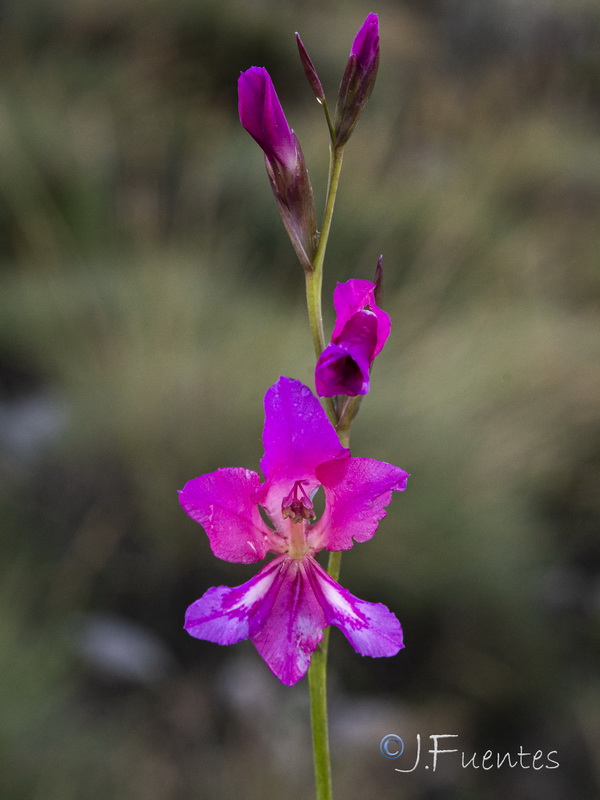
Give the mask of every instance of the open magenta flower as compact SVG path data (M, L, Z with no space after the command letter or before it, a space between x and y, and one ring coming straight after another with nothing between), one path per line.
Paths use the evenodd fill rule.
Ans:
M316 214L312 189L303 153L296 135L289 125L270 76L265 68L252 67L240 75L238 82L238 107L241 124L260 146L264 152L267 171L280 214L292 243L303 266L310 268L317 241Z
M323 629L331 624L340 628L357 652L371 656L393 656L403 647L402 629L396 617L384 605L369 603L353 596L329 576L313 557L323 549L344 550L372 538L394 491L404 491L409 474L396 466L370 459L352 457L348 449L341 447L337 434L311 391L299 382L282 376L265 394L264 456L261 461L264 483L256 472L241 468L222 468L189 481L180 493L180 502L186 513L204 527L215 555L224 560L241 563L256 562L272 552L275 556L254 578L239 587L213 587L187 609L185 627L192 636L222 644L231 644L249 638L276 676L285 684L292 685L306 673L312 653L321 641ZM325 494L325 510L317 521L312 498L320 486ZM263 521L259 508L265 511L273 527Z
M344 145L348 140L370 96L374 86L378 70L380 53L379 44L379 30L378 15L371 13L367 17L356 35L352 45L347 64L339 89L335 121L336 142L338 146Z
M315 372L315 383L317 392L320 396L331 397L337 395L353 396L367 394L370 386L370 369L375 358L383 348L391 329L391 322L388 314L377 305L375 298L376 284L366 280L352 279L344 283L338 283L333 295L336 320L330 343L321 354L317 362Z

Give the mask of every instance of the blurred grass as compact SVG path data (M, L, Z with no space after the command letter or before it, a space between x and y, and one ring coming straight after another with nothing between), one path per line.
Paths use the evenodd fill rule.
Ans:
M305 151L320 203L327 164L326 129L296 62L292 32L299 29L330 94L334 93L353 33L368 10L356 1L344 6L268 2L36 3L3 8L0 104L0 423L28 426L17 414L30 398L49 397L68 419L59 437L48 435L26 452L5 442L0 449L0 499L5 537L13 556L3 563L0 603L2 792L13 799L310 796L303 685L289 692L262 683L261 665L249 645L223 649L190 640L181 630L184 607L215 582L241 583L253 570L215 561L201 532L179 510L175 491L194 475L226 465L259 466L263 391L281 374L313 380L300 274L271 198L260 153L237 122L235 85L239 71L254 63L269 67ZM389 730L456 729L474 749L495 741L514 751L525 740L565 754L560 775L547 784L518 775L454 776L440 797L588 798L597 795L600 733L591 712L600 691L597 666L600 551L598 546L600 197L598 9L594 3L529 5L496 1L484 7L474 3L382 4L382 65L376 92L349 146L331 242L324 305L329 326L334 281L371 276L380 251L385 255L385 304L395 324L353 433L353 452L399 464L413 474L406 494L396 499L375 540L345 555L342 581L359 596L388 603L403 621L408 648L394 660L362 660L336 635L332 654L334 702L336 780L343 797L385 796L429 799L435 787L421 774L401 786L376 754L379 740ZM144 687L103 675L77 651L76 621L98 611L129 618L159 636L178 662L176 672ZM385 696L389 717L364 728L358 700L379 721L375 696ZM261 710L235 695L240 674L249 676Z

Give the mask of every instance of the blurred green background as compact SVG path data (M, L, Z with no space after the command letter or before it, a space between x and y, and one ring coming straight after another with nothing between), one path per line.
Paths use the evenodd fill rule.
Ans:
M360 2L236 0L5 0L0 6L0 509L5 556L0 566L0 795L8 800L209 800L312 797L306 682L282 688L248 642L227 648L190 639L182 630L184 608L213 584L242 584L256 569L215 560L203 532L178 507L176 491L190 478L223 465L259 467L263 392L282 373L312 383L313 364L299 267L276 212L260 150L237 122L237 75L252 64L267 66L304 149L321 208L327 167L327 128L298 63L293 33L299 30L333 101L354 33L369 11L380 12L382 59L376 90L347 150L328 258L324 298L327 329L332 325L331 293L337 280L372 277L379 252L385 253L385 304L394 327L353 430L353 453L396 463L412 473L407 493L396 498L375 539L345 554L341 582L361 598L385 602L401 618L408 647L394 659L361 659L334 630L330 672L332 743L336 797L417 800L591 800L600 796L600 546L597 533L600 514L600 7L590 0L382 1L374 8ZM558 751L559 769L463 769L454 757L442 755L437 771L394 772L411 765L418 732L427 750L430 734L455 733L465 753ZM381 758L378 742L392 731L406 738L407 754L399 763Z

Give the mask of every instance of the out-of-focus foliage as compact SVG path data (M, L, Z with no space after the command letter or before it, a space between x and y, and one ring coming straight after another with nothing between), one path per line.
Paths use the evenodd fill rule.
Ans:
M335 96L352 36L369 11L380 12L382 59L376 90L347 150L326 275L324 306L329 326L335 280L372 277L379 252L385 253L384 304L395 325L353 430L353 453L391 461L413 473L407 493L395 500L375 539L344 556L344 584L361 597L387 603L403 621L408 648L394 659L361 659L335 634L331 653L332 743L338 797L586 800L598 794L600 586L600 297L600 12L595 2L390 2L373 9L357 2L171 1L29 0L2 4L0 34L0 510L5 553L0 571L0 791L10 800L177 800L311 796L306 687L281 688L248 643L228 648L190 640L181 629L185 607L213 584L246 581L253 569L214 560L202 532L179 509L175 490L193 476L226 465L259 466L263 392L282 373L311 382L313 364L302 293L304 281L277 215L260 152L237 122L236 76L252 64L268 67L306 156L321 205L327 164L327 129L297 60L293 32L299 29L331 99ZM464 751L558 750L558 770L463 770L450 764L401 776L378 752L380 738L393 730L407 738L457 732Z

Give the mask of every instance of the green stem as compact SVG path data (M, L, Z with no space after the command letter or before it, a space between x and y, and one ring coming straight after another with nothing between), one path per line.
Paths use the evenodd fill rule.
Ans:
M313 653L308 673L310 701L316 794L317 800L333 800L328 732L327 707L326 678L328 636L329 630L324 630L324 636L321 644Z
M323 107L328 127L332 144L335 146L336 135L332 120L330 114L328 105L325 98L319 101Z
M316 252L312 264L312 269L305 270L306 282L307 303L310 327L316 356L318 358L325 346L321 302L323 270L326 249L329 236L343 159L343 148L332 148L330 155L330 165L327 197L322 228Z
M316 791L316 800L332 800L332 787L327 712L326 672L329 635L329 629L325 629L321 644L313 654L308 672ZM315 353L318 359L325 346L322 313L322 284L324 259L332 221L335 202L343 159L343 149L332 146L330 150L330 164L327 196L322 228L311 270L305 269L308 315ZM329 572L336 578L339 573L341 553L330 553ZM326 403L328 413L333 423L337 425L338 419L332 398L327 398ZM330 124L328 110L325 105L326 115ZM349 431L345 431L345 440L349 435Z
M330 150L330 161L327 197L321 233L311 269L305 269L307 305L308 310L309 322L315 353L317 360L325 346L322 312L322 290L323 268L325 256L333 215L340 174L343 160L343 148L332 148ZM337 418L332 397L325 400L328 415L333 423L337 424Z

